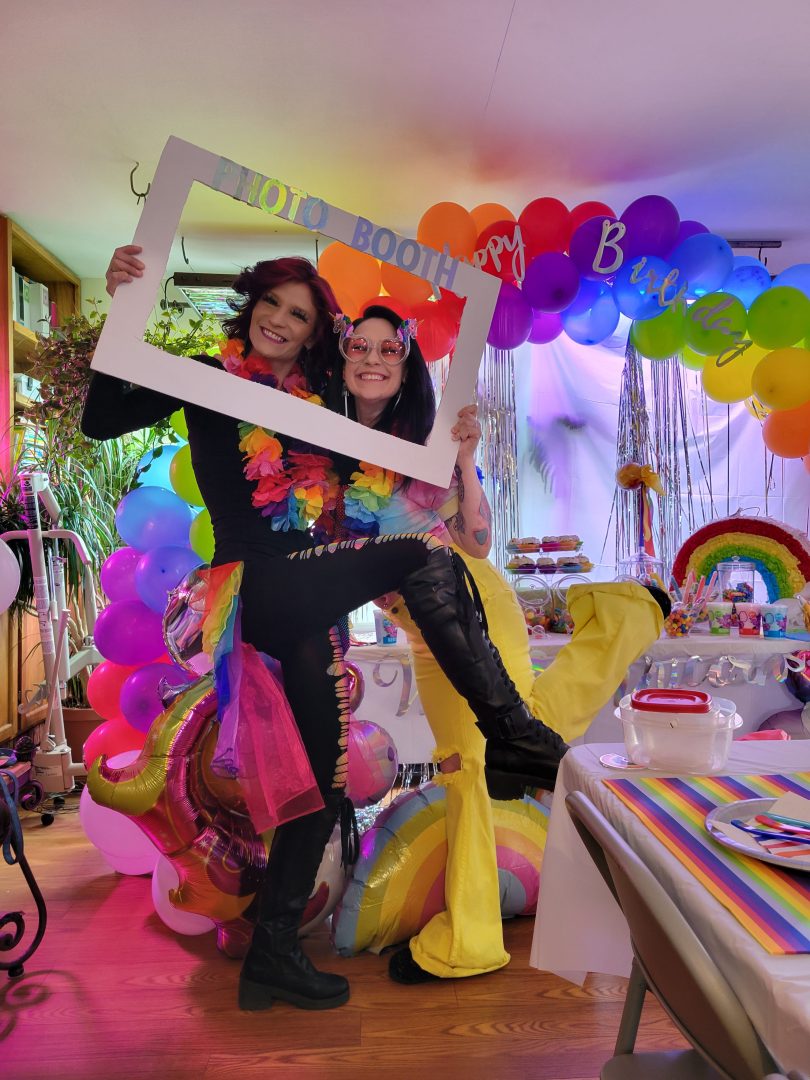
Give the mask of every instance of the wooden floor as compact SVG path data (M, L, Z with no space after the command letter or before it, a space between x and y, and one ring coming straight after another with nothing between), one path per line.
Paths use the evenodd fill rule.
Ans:
M213 936L182 937L167 929L154 913L148 879L114 874L84 837L75 811L66 811L48 828L41 827L38 815L25 816L25 851L48 902L49 922L45 938L20 979L10 980L0 972L0 1076L5 1080L146 1080L212 1080L287 1077L333 1080L380 1077L453 1080L594 1080L611 1053L623 1000L624 980L592 975L582 989L527 966L534 920L514 920L504 928L512 962L505 970L485 977L442 981L419 987L396 986L386 975L386 958L367 954L349 960L333 956L323 927L307 940L314 961L350 978L352 997L346 1006L329 1012L309 1013L281 1004L262 1014L243 1014L234 1006L238 964L216 952ZM647 1002L638 1048L661 1049L684 1044L656 1003ZM21 908L34 926L33 905L19 869L0 862L0 913Z

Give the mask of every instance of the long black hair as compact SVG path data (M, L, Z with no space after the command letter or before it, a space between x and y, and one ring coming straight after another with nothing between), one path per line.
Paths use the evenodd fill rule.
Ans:
M400 393L389 401L373 428L421 445L425 443L435 421L436 409L435 393L426 362L416 339L411 337L409 353L404 363L403 380ZM337 412L344 412L344 395L343 362L334 366L326 396L327 406ZM366 308L354 324L355 329L359 328L364 320L376 318L388 321L395 329L402 321L401 316L386 306L375 304ZM350 419L357 419L353 396L349 394L345 399L347 413Z
M235 280L232 287L243 299L230 302L234 312L234 316L222 321L223 330L228 337L241 339L249 349L249 330L254 307L267 291L287 283L300 283L308 286L317 317L313 345L302 352L301 363L310 388L319 393L323 393L328 377L336 362L333 334L333 319L340 309L331 287L326 279L319 275L313 264L303 257L289 256L260 262L243 270Z

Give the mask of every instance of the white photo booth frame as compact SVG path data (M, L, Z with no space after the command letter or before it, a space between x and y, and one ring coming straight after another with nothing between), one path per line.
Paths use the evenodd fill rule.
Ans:
M163 151L132 242L143 247L144 275L116 292L90 367L99 371L251 423L441 486L448 484L458 450L449 433L461 408L473 400L476 379L499 290L500 280L466 263L337 208L302 191L172 136ZM196 181L255 207L392 263L467 298L453 360L432 433L424 447L365 427L336 413L265 386L201 364L189 358L170 355L142 340L169 257L171 248L192 183Z

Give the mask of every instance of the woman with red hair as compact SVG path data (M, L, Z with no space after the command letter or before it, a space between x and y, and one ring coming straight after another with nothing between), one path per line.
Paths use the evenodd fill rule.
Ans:
M420 532L314 547L308 527L338 500L338 479L328 453L211 410L95 372L92 377L81 427L86 435L103 440L150 425L184 406L194 471L215 532L214 566L241 566L241 640L281 662L285 690L320 790L324 808L279 825L275 830L264 881L257 900L257 924L240 980L240 1005L247 1009L264 1009L280 998L305 1009L329 1009L349 1000L348 982L340 976L317 971L299 948L297 934L324 849L345 800L348 697L341 641L335 626L351 609L398 589L449 680L468 701L487 743L487 766L534 786L552 787L559 762L567 747L556 734L533 718L481 628L443 543ZM224 326L228 338L218 359L200 356L198 361L318 404L328 371L339 361L332 332L337 305L329 285L305 259L289 258L260 262L237 277L233 289L243 297ZM142 274L139 247L129 246L115 251L107 274L108 292ZM408 348L404 333L390 345Z

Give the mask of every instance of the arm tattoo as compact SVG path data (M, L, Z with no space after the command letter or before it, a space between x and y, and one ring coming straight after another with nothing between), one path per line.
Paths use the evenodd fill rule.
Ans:
M463 512L459 509L455 515L450 520L449 525L459 534L463 534L465 531L465 521Z
M482 495L479 507L479 515L486 524L483 528L474 531L473 536L478 544L483 545L488 541L492 516L486 495L482 491Z
M465 491L461 468L456 464L454 467L454 473L457 479L458 495L458 500L460 504L463 503L465 496Z

